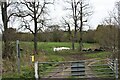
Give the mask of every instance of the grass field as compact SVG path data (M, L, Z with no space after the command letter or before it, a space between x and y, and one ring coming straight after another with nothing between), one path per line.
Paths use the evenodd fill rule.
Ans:
M56 47L67 47L71 48L71 45L73 45L69 42L38 42L38 50L44 50L50 52L48 53L53 52L53 48ZM26 49L32 52L33 48L33 42L20 42L21 47L24 49ZM83 46L85 48L95 47L96 45L97 44L92 44L84 43ZM75 48L78 48L79 45L77 44L79 43L75 43Z
M86 57L91 58L95 58L104 59L109 57L113 54L110 52L99 52L95 53L85 54Z
M85 54L80 52L76 49L75 51L71 50L64 51L54 52L53 49L55 47L67 47L71 48L71 43L69 42L38 42L38 55L35 55L35 60L38 61L42 61L40 62L47 61L56 61L54 62L69 60L69 61L74 60L86 59L91 58L102 58L100 59L108 57L112 54L110 52L106 52L90 53L85 53ZM19 74L17 74L10 75L14 72L10 73L7 73L3 74L3 77L24 77L22 78L27 77L33 77L34 72L33 67L34 66L32 62L31 61L31 57L33 54L33 42L20 42L20 47L24 50L22 51L21 52L21 74L17 75ZM6 60L4 63L5 63L4 65L6 69L10 70L12 68L11 65L11 64L15 64L13 65L12 65L15 69L14 68L16 74L17 69L15 68L17 68L17 59L15 59L16 61L12 62ZM92 44L84 43L83 46L85 48L96 48L100 46L97 44ZM77 43L75 43L75 48L78 48L79 46L79 44ZM11 66L8 66L9 65ZM7 66L9 67L6 67Z

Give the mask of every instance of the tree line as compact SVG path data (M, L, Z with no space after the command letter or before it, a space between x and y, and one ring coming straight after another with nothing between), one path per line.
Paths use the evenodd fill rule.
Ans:
M83 42L86 43L97 43L101 45L99 46L103 46L102 47L111 49L111 50L117 47L118 46L117 44L118 32L117 34L118 30L118 27L117 27L113 25L98 25L96 29L94 30L83 31ZM56 25L55 27L55 24L52 28L48 29L43 32L38 32L38 33L37 37L39 42L71 42L70 36L69 35L69 31L66 31L59 28L55 28L58 26ZM33 37L35 37L31 34L33 33L27 32L17 32L16 29L12 28L9 28L9 38L8 36L9 41L14 41L18 40L23 41L27 41L31 42L33 41ZM76 42L79 42L80 36L78 31L77 33L78 35L76 39ZM74 33L74 31L71 32Z

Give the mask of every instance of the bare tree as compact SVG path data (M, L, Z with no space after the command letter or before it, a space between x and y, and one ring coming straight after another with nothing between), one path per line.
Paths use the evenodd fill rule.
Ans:
M72 16L74 23L73 22L74 26L74 36L72 40L72 48L74 51L74 44L76 41L77 35L77 31L81 32L80 33L80 38L79 42L80 46L79 50L81 51L82 49L82 34L83 22L86 22L88 18L88 15L89 17L92 13L92 10L90 10L91 8L88 2L89 1L83 0L70 0L72 1L67 1L67 3L71 4L71 8L67 8L67 10L71 10L72 12ZM80 24L80 26L77 25Z
M73 13L69 15L70 17L71 19L72 17L73 22L72 23L74 26L74 34L73 35L70 33L72 35L71 39L72 43L72 48L74 51L75 47L74 45L77 40L76 41L77 35L78 21L78 16L79 12L78 9L79 1L73 0L69 1L66 1L69 6L68 8L67 6L65 10L69 10L70 12L68 13ZM69 31L70 29L70 23L68 23L68 21L64 19L64 22L68 25ZM67 15L68 15L68 14L67 13ZM72 27L72 26L71 25L71 27Z
M73 51L75 49L74 44L76 40L77 34L77 26L78 28L77 22L78 18L77 13L77 7L79 3L79 0L78 2L75 0L71 0L72 11L73 13L74 26L74 31L75 29L74 33L74 37L72 41L72 45Z
M88 1L87 3L86 0L80 0L79 4L80 2L80 4L79 8L80 6L79 10L80 22L79 32L80 32L79 46L79 50L82 51L82 47L83 43L82 44L83 38L82 40L83 36L82 34L83 24L85 22L87 22L88 17L92 15L93 11L92 12L91 7Z
M9 26L8 28L8 22L9 22L11 17L13 16L13 12L11 10L13 10L13 6L12 8L11 5L15 5L15 3L13 2L7 2L7 0L4 0L4 2L0 2L1 3L0 7L1 5L1 10L2 18L3 26L2 24L3 28L3 31L2 29L3 35L4 47L3 56L2 54L3 58L4 58L8 57L9 59L11 54L10 53L10 41L8 39L9 34L8 31ZM10 8L11 6L11 9ZM9 8L9 9L8 10L8 8ZM14 7L14 9L15 9L15 8Z
M35 0L32 2L27 2L27 0L22 1L24 2L20 2L20 5L18 9L19 11L16 15L16 16L23 18L23 25L21 26L25 26L25 28L29 30L34 36L34 54L37 54L37 35L38 31L42 30L42 29L44 25L45 19L44 15L47 14L48 14L47 11L47 5L49 4L53 4L53 2L49 2L46 0L41 0L37 1ZM21 6L24 6L22 8L24 7L26 8L22 9L21 10ZM33 25L31 25L32 22ZM34 26L33 28L31 27Z

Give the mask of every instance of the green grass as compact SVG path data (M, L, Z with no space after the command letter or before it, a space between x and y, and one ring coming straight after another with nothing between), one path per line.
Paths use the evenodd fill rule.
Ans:
M64 61L64 58L60 56L54 55L49 55L49 59L47 60L54 62Z
M72 46L71 42L38 42L38 50L43 50L49 53L54 53L53 50L54 47L67 47L72 48ZM33 47L33 42L20 42L20 46L24 49L27 51L25 52L28 52L33 53L33 49L34 45ZM85 43L83 45L84 48L88 48L93 47L97 44L93 44ZM75 43L75 48L78 48L79 46L79 44L77 43Z
M3 73L2 76L2 78L19 78L21 76L19 74L12 72L7 73L9 72L5 73Z
M42 49L46 51L48 52L46 53L54 53L53 50L53 48L58 47L67 47L71 48L71 43L67 42L40 42L42 43L38 43L38 47L39 45L38 49ZM79 45L76 43L75 46L76 47Z
M93 48L98 47L100 46L96 43L84 43L83 46L83 48Z
M93 53L85 54L85 57L90 58L98 58L102 59L110 57L112 54L111 52L96 52L98 53Z

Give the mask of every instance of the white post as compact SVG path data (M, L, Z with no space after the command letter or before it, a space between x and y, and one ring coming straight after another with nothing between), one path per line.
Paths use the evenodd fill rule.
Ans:
M115 75L116 79L117 80L118 80L118 61L117 57L115 61L116 67L116 71L115 69L116 73L116 77Z
M34 65L35 69L35 76L36 80L40 79L39 78L38 73L38 60L37 63L36 61Z

